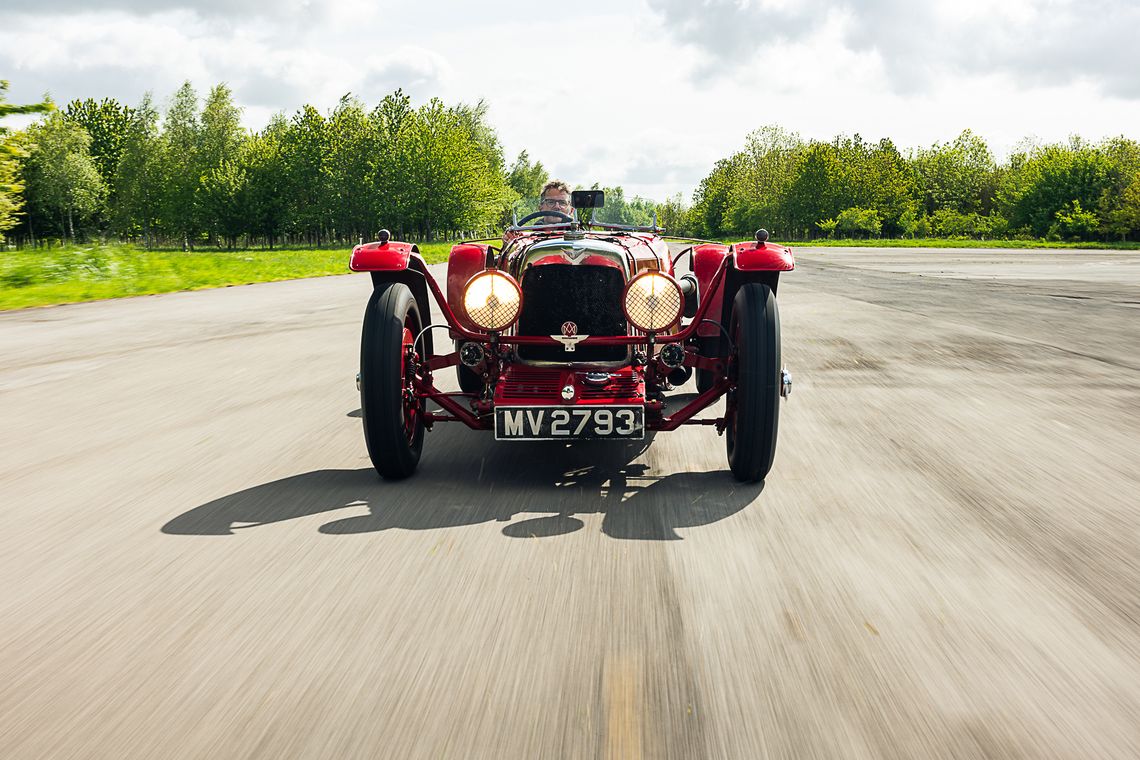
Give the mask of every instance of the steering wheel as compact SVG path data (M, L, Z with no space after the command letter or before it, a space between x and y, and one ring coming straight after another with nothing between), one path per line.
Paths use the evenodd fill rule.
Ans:
M560 218L562 223L573 223L575 218L563 212L550 210L552 211L539 211L531 213L519 220L516 224L521 226L539 217L555 216Z

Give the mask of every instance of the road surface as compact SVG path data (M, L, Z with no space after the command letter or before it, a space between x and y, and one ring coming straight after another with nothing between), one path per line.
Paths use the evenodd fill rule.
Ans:
M1140 745L1140 253L803 249L780 287L785 356L796 386L781 415L779 452L766 484L738 485L726 472L724 441L706 426L657 435L648 446L495 443L490 436L443 424L428 435L419 473L406 483L379 482L366 457L353 378L369 277L353 275L0 314L0 590L0 756L7 758L1136 758Z

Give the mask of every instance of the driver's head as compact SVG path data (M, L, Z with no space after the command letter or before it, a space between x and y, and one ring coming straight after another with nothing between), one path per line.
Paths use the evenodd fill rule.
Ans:
M553 180L546 183L543 188L540 196L539 211L557 211L569 215L573 215L573 208L571 204L571 191L567 184L559 180ZM547 216L543 218L543 223L554 223L565 222L563 218L556 216Z

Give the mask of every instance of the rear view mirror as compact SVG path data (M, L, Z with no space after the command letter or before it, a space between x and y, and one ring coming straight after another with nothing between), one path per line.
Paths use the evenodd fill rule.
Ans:
M592 208L600 208L604 207L604 191L600 190L574 190L571 195L571 203L574 207L579 209Z

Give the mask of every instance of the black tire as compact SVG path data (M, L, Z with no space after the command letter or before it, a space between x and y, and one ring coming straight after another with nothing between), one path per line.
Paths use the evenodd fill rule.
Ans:
M698 368L695 370L696 380L696 388L698 393L703 393L709 390L714 384L717 378L713 371ZM710 345L712 341L708 338L698 338L698 350L701 356L713 359Z
M361 350L361 406L366 445L371 460L378 473L386 479L402 479L414 473L421 455L424 433L423 404L405 404L404 391L406 385L404 356L406 348L422 328L422 319L412 291L403 283L386 283L374 290L368 304L363 323Z
M484 382L482 376L470 368L461 363L456 365L458 382L461 391L467 393L482 394L484 387ZM455 345L456 352L460 347L460 342L456 340Z
M715 381L715 375L710 371L697 368L695 372L696 376L696 388L698 393L704 393L712 387Z
M736 348L735 372L736 384L728 403L734 410L729 413L725 432L729 466L735 477L743 481L761 481L770 471L775 455L778 427L781 358L779 317L776 298L768 286L760 283L748 283L741 286L734 300L729 330Z

